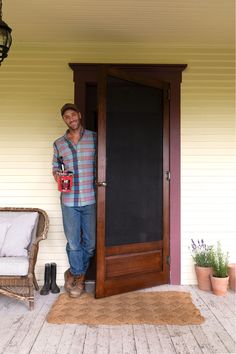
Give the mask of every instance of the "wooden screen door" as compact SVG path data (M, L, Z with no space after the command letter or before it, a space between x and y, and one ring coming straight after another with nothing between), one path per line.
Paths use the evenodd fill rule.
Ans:
M98 83L98 155L97 194L97 251L96 294L97 298L152 286L169 282L169 266L168 262L169 252L169 113L168 84L130 73L123 70L105 67L101 67Z

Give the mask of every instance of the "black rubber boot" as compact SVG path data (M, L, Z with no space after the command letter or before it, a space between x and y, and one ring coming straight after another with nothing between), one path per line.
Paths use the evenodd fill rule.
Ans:
M56 263L51 263L51 281L50 288L51 292L55 294L55 293L59 293L60 291L60 290L56 283L56 279L57 267Z
M40 291L40 295L45 295L49 294L50 289L51 267L49 263L46 263L45 266L44 280L44 284L41 290Z

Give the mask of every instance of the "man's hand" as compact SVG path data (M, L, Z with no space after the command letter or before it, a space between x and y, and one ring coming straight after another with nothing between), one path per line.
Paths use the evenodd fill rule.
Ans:
M58 182L59 174L58 176L58 171L53 171L53 176L56 182Z

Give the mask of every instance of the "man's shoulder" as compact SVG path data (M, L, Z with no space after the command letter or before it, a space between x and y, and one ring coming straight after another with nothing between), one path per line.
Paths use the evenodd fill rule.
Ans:
M96 136L98 134L94 131L88 130L89 129L84 129L84 131L87 135L88 134Z
M65 139L64 135L58 138L54 141L54 145L59 145L64 144Z
M86 136L93 139L94 140L96 140L97 136L97 133L93 131L85 129L84 132L85 136Z

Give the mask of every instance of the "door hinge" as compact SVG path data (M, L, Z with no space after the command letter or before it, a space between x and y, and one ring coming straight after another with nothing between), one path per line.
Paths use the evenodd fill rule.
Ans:
M166 180L169 181L170 181L171 177L171 175L170 171L166 171Z
M166 260L167 265L170 265L170 256L168 256L167 255Z

